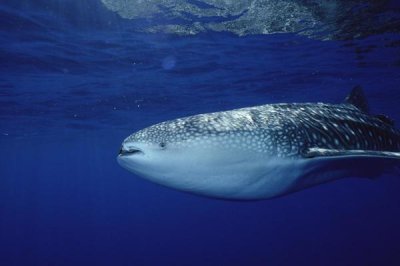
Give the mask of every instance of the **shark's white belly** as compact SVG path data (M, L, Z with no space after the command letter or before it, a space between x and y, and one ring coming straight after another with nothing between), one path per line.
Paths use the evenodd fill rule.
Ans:
M246 200L267 199L283 195L325 182L343 177L346 173L342 170L326 173L318 171L319 166L317 161L300 159L279 159L244 161L228 167L221 167L221 165L210 165L207 167L202 167L190 165L181 169L184 173L171 173L171 176L166 176L165 182L157 182L164 185L178 189L206 196L229 199ZM175 178L177 174L181 178Z
M275 197L299 190L303 188L325 182L341 177L342 173L338 172L326 175L317 172L320 162L311 159L276 158L252 152L238 151L215 151L211 152L208 150L203 152L199 151L195 154L176 156L175 161L175 165L179 165L179 167L172 168L167 171L162 171L162 174L155 172L160 170L160 162L157 163L158 167L151 171L151 167L147 167L145 171L141 171L140 167L130 165L128 161L119 160L120 164L124 167L149 180L162 185L184 191L206 196L229 199L246 200L265 199ZM157 162L157 157L151 159ZM182 163L178 162L182 159Z
M264 160L255 160L231 166L228 171L211 171L208 173L211 178L207 179L202 190L197 191L202 194L217 197L233 199L261 199L275 197L286 193L292 189L298 179L302 176L304 164L293 160L283 159L275 159L267 162Z

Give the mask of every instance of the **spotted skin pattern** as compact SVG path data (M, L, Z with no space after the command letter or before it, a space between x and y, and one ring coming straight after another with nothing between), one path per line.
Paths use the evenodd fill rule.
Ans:
M290 104L274 104L238 109L229 111L197 115L160 123L142 130L128 137L124 142L146 142L159 143L168 148L168 143L172 142L179 145L201 145L201 143L211 143L217 146L222 145L238 146L243 149L275 156L282 158L295 157L303 157L305 152L312 148L342 150L387 151L396 152L400 151L400 132L387 122L363 112L351 104L342 104L336 105L319 103L315 104L304 103L300 104L294 103Z

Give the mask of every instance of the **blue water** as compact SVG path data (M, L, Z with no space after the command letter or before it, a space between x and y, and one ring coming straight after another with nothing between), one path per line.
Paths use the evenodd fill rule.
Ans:
M1 1L0 10L0 265L400 265L400 177L388 175L376 180L347 179L316 187L273 200L250 202L230 202L194 196L152 184L122 169L116 162L116 156L123 139L134 131L161 121L194 114L276 102L341 102L354 85L363 85L373 112L385 114L400 123L400 36L393 29L364 35L360 38L335 38L326 40L293 33L238 36L228 32L205 32L191 36L161 33L147 33L133 30L147 21L124 19L108 9L99 1L26 1ZM400 4L392 0L391 12L398 12Z

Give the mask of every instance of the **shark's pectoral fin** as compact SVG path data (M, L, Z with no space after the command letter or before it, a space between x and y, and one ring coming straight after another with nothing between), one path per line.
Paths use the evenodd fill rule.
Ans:
M400 160L400 152L379 151L369 150L341 150L333 149L313 148L309 148L302 153L303 158L329 157L367 157L371 158L372 157L379 158L396 159Z
M365 150L340 150L316 148L309 148L301 154L306 161L315 162L317 163L313 165L320 165L317 171L323 171L328 172L333 171L346 173L346 176L361 177L373 179L376 178L385 173L400 175L400 152L377 151Z

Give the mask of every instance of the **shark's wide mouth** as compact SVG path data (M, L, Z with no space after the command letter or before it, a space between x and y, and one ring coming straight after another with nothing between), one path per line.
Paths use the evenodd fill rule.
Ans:
M126 156L136 154L143 154L143 151L137 148L132 148L126 149L126 148L122 146L119 151L119 156Z

